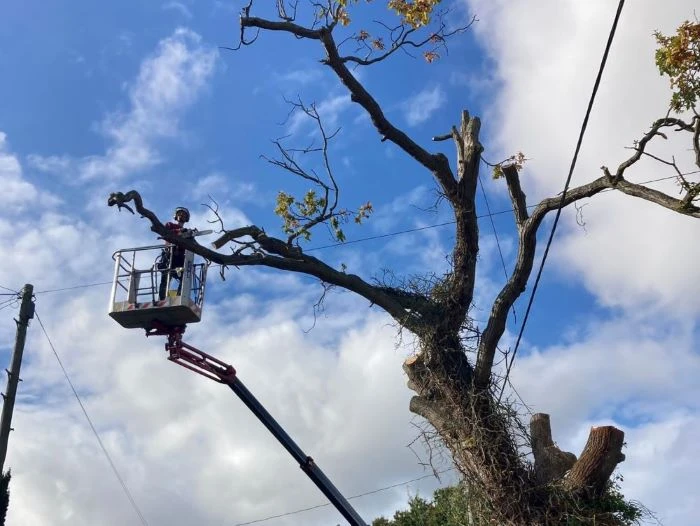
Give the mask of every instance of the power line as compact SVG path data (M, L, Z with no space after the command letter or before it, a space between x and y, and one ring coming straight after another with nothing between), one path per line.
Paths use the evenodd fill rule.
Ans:
M441 227L455 224L454 220L441 223L429 225L398 231L341 242L304 249L304 252L308 252L343 246L379 239ZM82 284L66 287L36 291L35 294L41 294L50 293L111 284L112 280L86 284ZM477 215L477 219L489 218L513 212L513 207L495 212L490 212L483 214ZM640 182L638 185L650 184L678 178L678 175L674 175ZM700 172L700 170L680 174L684 176L694 174ZM0 288L18 293L10 288L0 285ZM610 188L602 189L600 193L614 190ZM527 205L527 209L534 209L537 205Z
M348 245L362 242L391 237L398 235L456 224L454 220L446 222L393 232L374 236L370 236L342 242L338 242L331 244L305 249L304 252L308 252ZM495 212L488 211L484 214L477 215L477 219L482 219L487 217L492 218L496 216L514 212L513 207ZM635 184L642 185L649 184L678 178L678 175L674 175L640 182ZM683 176L698 173L700 170L682 174ZM611 188L604 188L600 193L615 190ZM539 205L533 204L526 207L531 210Z
M480 174L478 177L478 181L483 197L487 210L487 214L489 217L495 239L506 281L508 280L508 275L506 266L498 235L493 217L483 183ZM512 309L514 323L517 323L517 317L515 307L513 304Z
M143 525L148 526L148 523L136 503L127 486L116 467L102 441L97 431L66 370L61 360L57 351L48 335L46 330L37 311L35 311L35 315L48 342L69 385L88 423L112 469L123 490Z
M454 220L447 222L404 230L400 231L357 239L348 241L340 242L322 246L310 248L303 251L307 252L319 250L362 242L390 237L397 235L425 230L433 228L455 224Z
M566 194L568 190L576 164L589 119L609 53L616 31L625 0L619 0L618 6L612 26L608 38L604 52L585 115L577 142L567 178L562 192L560 201L552 227L543 255L528 303L522 324L519 332L511 359L507 367L502 389L498 400L500 401L504 391L507 380L521 340L541 277L546 260L553 240L560 215L564 205Z
M3 309L11 306L15 306L20 302L20 298L19 295L12 295L14 296L2 302L0 302L0 310L4 310Z
M483 197L487 210L487 214L490 220L490 221L496 242L505 278L508 278L506 266L497 232L493 218L485 189L480 174L478 177L478 181Z
M103 285L112 284L112 280L87 284L82 284L61 288L43 290L35 292L35 294L42 294L49 293L58 292L77 289Z
M0 285L0 288L6 290L7 290L16 294L20 293L19 292L19 291L6 287L2 285Z
M432 477L454 470L456 468L452 467L438 472L425 475L406 481L398 483L366 492L348 497L347 500L360 498L366 496L384 491L398 487L405 486L413 482ZM237 523L233 526L247 526L247 525L259 523L278 518L280 518L305 512L329 506L331 505L330 502L292 511L246 522Z

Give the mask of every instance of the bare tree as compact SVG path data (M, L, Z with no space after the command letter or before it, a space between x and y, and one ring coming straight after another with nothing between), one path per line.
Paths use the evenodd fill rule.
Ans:
M446 22L447 11L437 11L437 2L389 2L401 18L397 26L379 23L382 39L361 30L337 43L336 30L350 22L345 1L314 2L310 25L299 25L299 5L278 2L278 16L269 19L252 16L252 2L242 11L239 48L253 43L262 32L273 31L318 43L324 54L321 62L336 75L354 102L367 113L381 140L393 143L432 176L454 215L455 237L449 273L421 281L370 281L338 269L304 252L300 242L314 228L324 224L342 241L341 221L349 216L361 221L370 211L366 204L355 212L338 208L338 188L326 151L334 133L326 132L313 105L294 104L319 124L321 143L299 149L288 148L282 141L274 142L280 157L268 161L315 184L318 190L298 201L282 192L277 211L283 218L287 239L274 238L255 225L229 230L223 228L215 246L232 248L227 254L172 235L142 201L137 191L111 194L109 204L128 208L130 202L158 235L223 266L257 265L313 276L325 285L350 290L387 312L400 327L413 333L419 342L419 352L404 362L409 388L416 392L409 409L427 420L448 449L478 503L470 505L490 524L560 524L576 518L582 524L626 524L617 511L600 506L609 488L609 480L617 464L623 461L623 431L611 426L593 428L580 456L560 450L553 442L548 414L536 414L531 418L528 444L535 462L525 459L519 432L522 426L508 403L499 403L500 379L493 372L499 342L505 330L509 310L524 291L533 268L538 230L547 214L610 189L690 217L700 218L697 203L700 187L680 171L674 159L660 159L647 151L649 144L671 131L687 137L700 169L700 116L691 104L692 116L687 120L668 116L658 119L632 147L632 154L614 170L602 166L602 175L591 182L540 202L530 213L519 176L520 158L496 166L508 189L518 234L518 252L514 270L495 300L485 330L474 338L470 313L474 292L479 238L476 196L482 148L479 138L480 120L463 110L459 125L433 140L452 140L457 151L453 166L446 155L430 151L389 120L378 103L353 72L354 68L372 66L399 52L422 51L426 60L433 61L446 46L448 38L466 31L471 23L452 29ZM676 173L682 195L678 198L630 181L624 176L644 156L651 156ZM310 153L322 155L323 173L305 169L301 160Z

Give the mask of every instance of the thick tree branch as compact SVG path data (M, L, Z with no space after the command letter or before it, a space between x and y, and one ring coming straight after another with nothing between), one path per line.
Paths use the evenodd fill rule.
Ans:
M251 255L241 254L222 254L199 244L195 239L175 235L163 225L154 213L145 207L139 193L133 190L124 194L119 192L110 195L107 205L130 209L128 203L132 202L136 212L150 221L152 230L167 241L191 251L214 263L230 266L256 265L305 274L315 277L326 283L338 286L354 292L383 309L407 329L417 331L423 322L423 313L416 308L416 298L410 297L411 311L402 304L400 290L395 294L387 287L377 287L366 282L356 275L338 271L316 258L302 253L299 247L291 246L283 241L266 235L263 230L255 226L249 226L226 232L214 243L219 247L242 235L250 236L255 242L259 250ZM430 311L426 299L425 312Z
M667 117L655 121L648 132L635 144L634 154L620 164L613 175L607 167L601 167L605 175L588 184L569 190L563 198L559 196L543 200L528 219L525 198L514 166L504 167L504 173L513 205L519 236L519 243L517 259L512 275L497 297L492 307L491 314L479 346L475 375L475 385L482 390L489 385L491 372L498 342L504 331L509 310L524 290L532 270L536 245L536 234L543 219L550 212L596 194L607 189L614 189L628 195L657 204L675 212L700 219L700 208L693 203L697 195L695 185L689 185L683 198L677 199L657 190L627 181L624 177L625 171L640 159L650 141L658 136L666 138L660 129L670 127L693 134L694 148L696 155L700 147L695 143L698 133L700 119L695 116L692 125L680 119Z
M695 115L694 120L693 144L693 148L695 153L695 163L700 169L700 116Z
M535 479L538 484L544 485L562 478L567 471L571 469L577 459L573 453L562 451L555 445L552 436L549 414L538 413L531 416L530 427L531 444L534 460Z
M520 185L520 180L517 168L513 165L507 165L502 168L507 185L514 212L516 224L519 227L523 225L529 216L527 208L526 197Z
M432 403L427 399L421 396L413 396L410 401L409 406L410 411L424 418L428 421L439 431L443 432L447 426L449 421L449 416L447 417L440 412L440 405L438 404Z
M281 21L273 21L257 17L248 16L245 10L240 19L242 29L249 28L255 28L276 31L288 32L298 37L311 39L320 40L322 33L326 28L312 29L305 27L287 20Z
M362 106L369 115L375 127L383 137L393 142L422 165L431 171L438 181L447 197L454 203L457 193L457 185L446 157L441 154L431 154L411 139L407 134L396 127L387 119L378 103L352 74L347 67L340 56L331 32L322 30L321 40L327 53L326 63L336 74L350 92L352 101Z
M624 441L624 432L612 426L595 427L591 429L588 440L579 459L572 453L561 450L553 443L549 415L539 413L532 416L530 424L532 450L534 458L535 480L538 484L543 485L563 479L566 486L575 492L586 493L598 496L604 492L608 481L618 463L625 461L625 455L621 451Z
M287 32L300 38L307 38L321 41L328 56L322 61L331 68L350 92L352 101L362 106L369 115L375 127L385 140L390 140L402 149L422 165L431 171L441 186L446 196L453 202L457 197L457 185L446 157L441 154L432 154L420 146L405 133L396 127L387 119L378 103L352 74L345 64L345 60L341 57L332 35L332 26L327 26L316 29L309 29L287 21L272 21L256 17L250 17L245 9L241 18L241 27L263 29Z
M621 452L624 444L624 432L612 426L591 427L588 440L578 460L574 463L565 479L566 486L573 491L594 496L600 496L604 492L609 479L618 463L625 461L625 455Z
M512 275L497 297L492 307L490 318L482 335L478 353L475 376L475 385L482 389L488 387L497 345L505 329L508 312L516 300L524 291L532 269L535 255L537 230L546 215L560 207L565 207L579 200L590 197L606 189L612 189L662 206L675 212L700 219L700 208L681 199L677 199L656 190L630 182L622 178L621 172L618 168L619 175L613 175L604 167L605 175L585 185L569 190L563 200L559 196L543 200L535 209L529 219L519 225L519 243L516 264ZM522 208L525 195L521 193L517 206ZM509 191L515 190L512 172Z
M681 199L677 199L657 190L640 185L632 183L624 179L617 181L613 181L610 187L628 195L640 198L653 203L660 205L665 208L691 217L700 218L700 207L696 206L685 198Z
M483 149L479 141L480 121L477 117L471 117L467 111L462 111L460 132L453 128L452 134L456 145L458 161L458 198L453 203L456 224L455 245L453 251L453 269L450 286L450 303L445 306L449 315L444 318L451 330L458 331L472 302L476 272L476 266L479 247L479 234L475 198L479 174L480 156Z

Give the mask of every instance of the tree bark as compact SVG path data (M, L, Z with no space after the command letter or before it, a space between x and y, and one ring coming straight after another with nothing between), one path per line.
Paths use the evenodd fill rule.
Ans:
M576 492L589 493L593 496L598 496L602 494L610 477L618 463L624 461L625 455L621 452L624 442L624 432L612 426L591 427L588 440L579 459L574 465L565 480L566 486Z
M543 485L562 478L567 471L573 466L577 459L573 453L562 451L553 442L550 424L550 418L548 414L538 413L531 417L530 425L531 445L534 458L535 480L537 484Z

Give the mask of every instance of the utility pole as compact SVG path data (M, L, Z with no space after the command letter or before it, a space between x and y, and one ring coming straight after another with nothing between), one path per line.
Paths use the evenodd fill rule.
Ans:
M0 474L4 474L4 463L6 458L9 436L11 429L11 422L16 394L19 381L20 370L26 336L26 332L29 322L34 316L33 285L26 284L21 293L21 302L19 314L19 320L16 320L16 338L11 363L10 370L6 370L8 377L6 393L2 395L4 400L0 421Z

